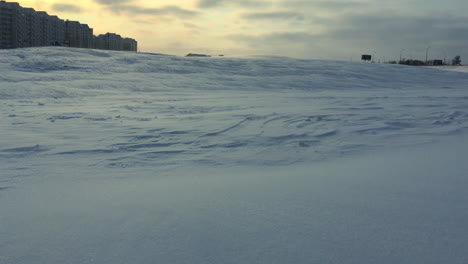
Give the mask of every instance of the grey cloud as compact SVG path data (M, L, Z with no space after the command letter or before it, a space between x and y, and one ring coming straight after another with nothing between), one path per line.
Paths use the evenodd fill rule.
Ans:
M363 52L376 52L381 56L396 59L401 48L420 58L425 54L425 49L429 45L434 56L443 57L443 52L451 56L455 53L468 52L468 48L464 48L468 42L468 17L428 16L411 17L383 15L379 14L372 15L354 14L349 14L341 17L336 17L335 22L327 25L321 33L314 34L304 28L295 32L273 32L257 35L242 34L225 36L234 41L244 43L250 47L258 47L265 50L269 50L278 54L292 54L291 47L308 52L308 56L320 57L324 54L333 54L338 57L353 54L357 55Z
M291 19L300 20L304 20L304 16L302 14L295 12L258 12L254 13L247 13L242 15L243 19L256 20L286 20Z
M273 4L271 2L262 0L199 0L198 5L198 7L203 8L210 8L227 5L234 5L244 7L265 7L270 6Z
M242 44L257 54L261 54L271 56L288 56L302 58L312 58L316 57L311 50L318 50L317 36L308 32L302 31L304 32L276 32L258 35L240 34L226 36L228 38L242 46Z
M357 15L353 16L344 17L343 22L328 32L328 37L352 40L358 38L368 39L381 44L390 43L404 43L413 42L410 44L420 44L424 45L433 42L440 42L467 41L468 37L466 28L468 27L468 17L460 18L442 17L404 17L369 15Z
M284 7L297 8L317 8L337 11L352 10L356 11L358 9L364 8L369 5L369 3L354 1L311 1L299 0L297 1L285 1L280 5Z
M130 0L95 0L97 3L105 5L119 5L125 3L131 2L132 0L128 1Z
M82 12L82 10L79 6L71 4L61 4L57 3L52 6L52 9L55 11L61 12L78 13Z
M266 45L270 46L273 44L279 44L302 43L306 43L317 39L317 35L311 34L307 32L274 32L270 33L258 35L238 34L234 34L227 36L230 39L236 41L241 41L255 46L260 45Z
M362 2L358 2L348 1L344 2L336 1L318 1L320 2L316 2L316 7L320 7L321 8L334 10L353 9L358 9L363 8L369 5L369 4Z
M432 17L398 17L361 16L345 18L344 23L349 24L336 27L324 34L323 36L332 46L334 42L346 47L351 47L355 51L366 49L369 51L374 51L379 53L383 56L391 57L396 60L395 52L405 48L405 56L423 60L425 57L426 46L431 46L431 54L429 58L434 57L441 59L446 55L448 56L463 52L468 40L467 27L468 29L468 17L454 18L442 16Z
M116 5L111 8L112 11L116 13L124 13L138 15L166 16L174 16L180 18L188 18L193 17L198 15L198 12L185 9L181 8L177 6L168 6L160 8L145 8L137 6L131 5Z
M334 23L329 24L327 30L319 34L310 34L306 30L294 33L288 32L272 32L268 34L260 35L230 35L229 38L234 38L238 40L260 42L265 41L294 42L298 41L303 42L322 40L377 43L383 46L391 44L409 45L416 44L425 45L429 43L447 43L453 42L462 44L468 42L468 17L451 18L447 17L440 17L436 18L426 17L402 17L371 15L349 15L336 20Z
M200 0L198 4L199 7L204 8L208 8L215 7L220 5L224 2L226 1L222 0Z

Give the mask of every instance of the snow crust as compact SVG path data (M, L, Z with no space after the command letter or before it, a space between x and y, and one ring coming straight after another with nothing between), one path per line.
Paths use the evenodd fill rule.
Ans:
M0 263L461 263L466 263L467 241L464 230L468 221L466 188L467 184L468 73L394 65L270 58L185 58L173 56L61 48L32 48L0 51L0 215Z

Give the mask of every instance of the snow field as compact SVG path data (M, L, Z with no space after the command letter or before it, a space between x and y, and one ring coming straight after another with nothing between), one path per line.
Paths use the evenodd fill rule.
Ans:
M466 263L466 237L463 230L467 221L466 194L468 106L467 73L391 65L270 58L196 58L59 48L33 48L0 51L0 222L0 263L385 263Z

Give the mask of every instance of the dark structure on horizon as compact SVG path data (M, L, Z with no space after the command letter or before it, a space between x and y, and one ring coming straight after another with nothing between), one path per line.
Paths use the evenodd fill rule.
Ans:
M439 59L436 59L429 62L429 64L432 64L434 66L442 66L444 65L444 61Z
M367 61L371 61L372 59L372 55L367 55L365 54L361 56L361 60Z
M51 16L43 11L36 11L31 8L23 8L17 3L0 0L0 49L7 49L33 47L48 46L61 46L81 48L89 48L126 51L137 51L138 45L136 40L129 38L123 38L119 35L114 33L109 33L97 36L93 36L93 29L86 24L82 24L77 21L62 20L56 16Z
M210 55L202 54L198 54L190 53L185 56L187 57L211 57Z

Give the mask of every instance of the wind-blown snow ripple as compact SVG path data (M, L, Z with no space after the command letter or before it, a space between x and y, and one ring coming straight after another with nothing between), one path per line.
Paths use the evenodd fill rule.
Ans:
M0 158L8 160L34 156L40 164L52 163L57 158L87 166L98 166L114 168L146 167L161 170L189 163L202 163L218 166L245 164L254 165L280 165L321 160L383 147L396 147L429 142L440 136L462 133L468 129L468 74L405 66L325 61L299 60L284 58L186 58L171 56L59 48L34 48L0 52L2 60L0 67L0 104L2 131Z

